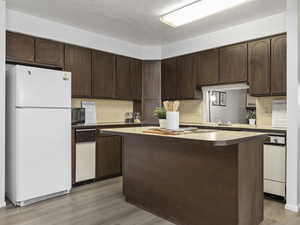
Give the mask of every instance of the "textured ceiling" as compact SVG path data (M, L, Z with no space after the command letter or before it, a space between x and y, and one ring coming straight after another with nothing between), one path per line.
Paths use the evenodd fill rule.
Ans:
M256 0L211 16L184 26L177 28L173 28L161 23L159 17L168 12L187 4L196 0L6 0L8 8L61 23L70 25L118 39L141 45L158 45L165 44L197 36L206 33L271 15L282 12L286 10L286 0Z

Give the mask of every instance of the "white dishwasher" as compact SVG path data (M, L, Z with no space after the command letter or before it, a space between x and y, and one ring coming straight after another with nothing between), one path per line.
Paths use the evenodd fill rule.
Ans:
M94 129L85 129L79 130L81 129L77 130L76 131L76 148L75 163L76 161L75 170L75 182L77 183L91 180L95 179L96 163L96 130Z
M264 191L265 193L281 197L286 198L286 134L269 134L269 140L264 145Z

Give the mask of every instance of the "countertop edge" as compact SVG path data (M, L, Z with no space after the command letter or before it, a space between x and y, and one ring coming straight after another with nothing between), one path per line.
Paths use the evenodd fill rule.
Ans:
M247 142L252 141L258 139L266 140L268 137L268 135L266 134L259 134L255 136L254 136L239 138L231 140L222 140L218 141L206 140L199 140L182 137L176 137L159 135L155 134L135 133L131 133L116 131L109 131L101 130L100 132L104 134L116 135L123 136L147 136L161 138L170 139L174 140L174 138L178 140L185 140L193 142L200 142L209 144L217 147L226 146L238 144L243 142Z

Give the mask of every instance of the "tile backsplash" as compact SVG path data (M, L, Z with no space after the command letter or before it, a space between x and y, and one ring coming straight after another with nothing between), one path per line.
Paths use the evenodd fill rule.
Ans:
M124 122L125 118L125 113L128 112L133 112L133 102L131 101L106 100L104 99L85 99L73 98L72 101L72 107L81 107L81 101L86 101L95 102L96 104L96 115L97 123L116 122Z
M274 96L270 97L257 97L256 100L256 107L257 121L257 125L262 126L272 126L272 101L277 100L286 100L286 96Z
M202 106L203 101L199 100L183 100L185 101L180 101L180 109L179 107L180 115L180 122L183 123L199 123L203 122L203 104Z
M203 101L201 100L187 100L185 101L180 101L180 122L185 123L200 123L204 122L203 119ZM262 126L272 126L272 101L277 100L286 100L286 96L274 96L270 97L257 97L256 100L257 125Z

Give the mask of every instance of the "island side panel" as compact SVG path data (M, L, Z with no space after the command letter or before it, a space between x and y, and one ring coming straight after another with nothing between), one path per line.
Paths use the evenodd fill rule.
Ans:
M255 225L260 224L263 220L264 209L263 178L263 139L261 139L256 141L240 143L239 148L239 177L238 175L239 183L239 225Z
M182 225L205 225L209 224L218 225L228 224L233 225L238 224L238 149L238 145L215 147L201 142L152 136L132 135L126 135L124 138L124 156L123 169L124 193L128 201L174 223Z

